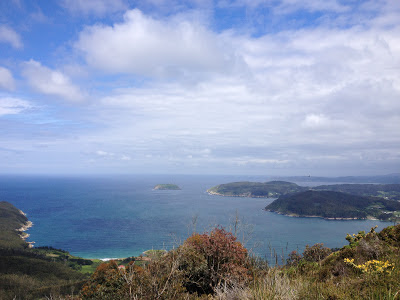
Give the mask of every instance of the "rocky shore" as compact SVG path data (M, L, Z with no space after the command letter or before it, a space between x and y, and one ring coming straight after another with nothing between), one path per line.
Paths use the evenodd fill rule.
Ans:
M286 216L290 217L305 218L319 218L327 220L365 220L362 218L343 218L337 217L335 218L318 216L316 215L305 215L291 214L287 214L280 212L272 210L267 209L263 209L266 211L273 212L277 214ZM378 219L373 219L376 220Z
M18 229L16 229L20 236L24 241L30 236L26 231L33 226L33 224L30 220L26 221L24 225L23 225ZM29 246L29 248L31 248L33 247L35 242L31 241L33 242L27 242ZM26 215L23 211L19 210L19 211L22 215L26 217Z

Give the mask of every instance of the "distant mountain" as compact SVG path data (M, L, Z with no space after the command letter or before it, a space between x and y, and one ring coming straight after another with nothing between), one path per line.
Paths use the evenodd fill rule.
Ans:
M259 182L247 182L236 182L217 185L207 190L207 192L213 195L243 197L278 197L287 194L296 193L309 190L322 191L334 191L346 193L359 196L371 197L379 197L388 200L395 200L400 201L400 184L345 184L323 185L312 187L304 187L291 182L281 181L272 181L263 183Z
M400 202L380 198L359 196L335 191L316 191L310 190L305 192L289 195L285 195L280 197L265 208L266 210L288 215L308 217L315 216L315 217L347 219L364 219L370 216L380 219L387 219L392 216L395 211L400 212Z
M322 191L322 190L335 191L347 193L355 195L364 196L368 196L381 197L387 200L395 200L400 201L400 184L338 184L334 185L323 185L314 187L311 189Z
M272 181L263 183L257 182L249 182L236 182L218 185L211 188L206 191L209 193L215 195L225 196L244 197L279 197L280 195L299 192L302 191L307 190L307 188L301 187L294 183L282 181Z
M374 183L379 184L377 183L386 184L400 184L400 173L395 173L391 174L372 176L346 176L336 177L302 176L276 177L272 178L276 180L281 180L299 182L326 182L349 183Z

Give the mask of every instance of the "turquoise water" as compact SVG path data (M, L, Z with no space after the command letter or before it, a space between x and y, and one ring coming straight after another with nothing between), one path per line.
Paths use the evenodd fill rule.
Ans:
M34 225L28 232L30 236L29 241L35 241L35 246L50 246L67 250L75 255L87 258L116 258L137 255L148 249L169 249L178 245L195 230L199 232L208 231L217 225L232 228L237 214L240 221L238 235L255 254L269 258L274 251L279 255L285 255L294 250L303 251L305 245L321 242L328 247L340 247L346 244L345 233L354 233L360 230L368 230L377 224L380 230L391 223L370 220L344 221L335 221L316 218L294 218L280 215L262 210L272 199L209 196L205 191L212 186L222 183L245 180L254 181L267 181L262 177L228 176L145 175L141 176L86 177L62 177L0 176L0 201L8 201L26 213ZM159 183L173 183L182 187L181 191L155 191L151 189Z

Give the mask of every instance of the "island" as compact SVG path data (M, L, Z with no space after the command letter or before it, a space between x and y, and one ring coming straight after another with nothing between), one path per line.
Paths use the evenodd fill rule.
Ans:
M218 185L211 188L206 191L210 194L214 195L236 197L243 197L266 198L275 198L281 195L294 193L304 191L309 188L302 187L294 183L282 181L258 182L250 182L246 181L244 182L236 182Z
M159 184L157 185L152 189L157 190L181 190L181 189L178 185L172 184Z
M332 191L321 191L310 190L294 194L281 196L266 207L265 210L291 216L306 217L319 217L327 219L362 219L371 218L383 220L387 220L393 217L397 217L400 210L400 202L376 197L369 197L347 194L347 193Z
M235 197L253 197L278 198L279 196L312 190L319 191L333 191L346 193L359 196L371 197L379 197L388 200L400 201L400 184L345 184L323 185L311 187L300 186L294 183L285 181L253 182L243 181L245 182L235 182L217 185L207 190L208 193L212 195Z

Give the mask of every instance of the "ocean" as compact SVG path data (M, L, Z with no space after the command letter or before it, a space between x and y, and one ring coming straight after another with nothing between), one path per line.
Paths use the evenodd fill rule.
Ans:
M30 228L28 241L34 241L36 246L50 246L68 251L74 255L86 258L119 258L139 255L149 249L171 249L178 246L194 232L207 232L218 225L232 231L237 223L237 236L253 254L269 259L276 254L280 257L284 257L293 250L303 251L306 245L321 243L328 247L341 247L347 243L345 237L347 233L355 233L361 230L367 231L377 224L379 231L392 223L370 220L355 220L347 221L289 217L262 210L274 199L212 196L206 193L207 189L218 184L237 181L267 181L267 177L257 176L152 175L141 175L113 176L84 176L76 177L46 176L0 176L0 201L8 201L26 213L34 225ZM171 182L180 186L182 190L171 191L153 190L154 185Z

